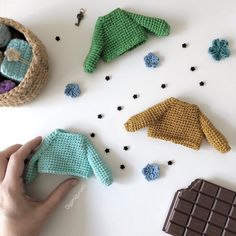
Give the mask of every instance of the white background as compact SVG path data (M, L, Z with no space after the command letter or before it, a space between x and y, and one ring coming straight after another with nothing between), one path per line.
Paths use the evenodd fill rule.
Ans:
M14 143L23 143L38 135L44 136L58 127L87 134L96 133L96 137L92 140L113 171L115 182L111 187L103 187L95 178L84 181L69 194L52 216L42 233L43 236L61 236L65 235L76 236L118 236L122 235L137 236L163 236L162 227L170 204L176 190L187 186L196 178L203 178L232 189L236 191L236 158L235 154L236 142L235 132L236 128L236 61L235 57L236 47L236 4L234 0L223 1L207 0L203 1L185 0L152 0L146 1L128 0L124 1L112 0L59 0L55 1L43 0L38 1L26 0L0 0L0 15L18 20L38 35L47 48L50 60L50 77L46 87L34 102L18 108L0 108L0 149L4 148ZM137 113L171 96L176 97L198 105L224 135L228 138L233 150L226 154L220 154L205 141L198 152L182 146L146 137L146 129L133 133L126 132L123 123L132 115ZM92 74L83 73L83 61L88 51L94 27L97 17L108 13L118 7L143 15L160 17L166 19L172 27L171 36L159 39L151 35L146 43L107 64L100 62L96 71ZM43 199L64 177L41 175L29 188L33 196ZM232 54L230 58L216 63L207 52L214 38L223 38L228 40ZM140 171L148 163L159 163L161 168L161 178L154 182L146 182ZM65 84L78 81L82 90L82 95L74 100L63 95ZM160 55L161 65L155 69L146 68L142 58L150 51ZM79 28L75 27L76 15L81 7L86 9L86 15ZM65 206L82 190L78 199L74 201L73 208L66 210ZM174 160L175 164L171 166L166 165L168 160ZM200 88L199 81L206 81L206 86ZM120 111L115 110L118 105L124 106L124 110ZM96 119L99 113L105 114L102 120ZM135 93L140 94L139 98L135 100L131 97ZM106 147L111 149L110 155L103 152ZM181 48L181 44L186 42L189 46L185 49ZM188 69L192 66L198 67L194 73ZM163 82L169 86L165 90L160 87ZM122 150L124 145L131 146L129 151ZM107 74L113 78L108 82L104 79ZM120 164L125 164L126 170L119 170ZM54 41L57 35L61 37L61 42Z

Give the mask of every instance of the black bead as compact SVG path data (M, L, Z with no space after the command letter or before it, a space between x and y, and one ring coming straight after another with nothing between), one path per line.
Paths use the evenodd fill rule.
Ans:
M95 133L91 133L90 135L93 139L95 137Z
M170 160L166 163L168 163L168 165L172 165L173 163L174 162Z
M100 113L97 117L99 118L97 119L102 119L103 117L102 113L101 115Z
M60 41L60 37L58 36L56 36L55 39L56 41Z
M110 149L106 148L105 151L105 153L109 153L110 151Z
M123 148L126 152L129 148L128 146L124 146Z
M200 86L204 86L205 84L202 80L199 84Z
M110 76L106 76L105 79L107 81L111 80L110 79Z
M189 69L192 71L195 71L196 69L197 68L193 66Z
M119 111L121 111L123 109L122 106L118 106L117 109Z
M120 169L125 169L125 165L121 164L123 165L120 165Z
M186 42L185 44L184 42L182 45L182 48L186 48L187 46Z
M166 84L162 84L161 87L162 89L166 88Z
M138 97L137 93L136 95L135 93L133 96L134 99L137 99Z

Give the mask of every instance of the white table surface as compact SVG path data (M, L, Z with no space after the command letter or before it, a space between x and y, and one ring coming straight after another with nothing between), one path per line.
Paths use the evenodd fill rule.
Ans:
M235 0L221 1L207 0L203 1L189 0L151 0L147 1L127 0L101 0L97 1L87 0L54 1L42 0L38 1L26 0L0 0L0 15L15 19L27 26L39 36L47 48L50 59L50 78L42 93L31 103L18 108L0 108L0 149L4 148L14 143L23 143L37 135L45 135L57 128L80 131L86 134L96 133L96 137L92 140L114 173L115 183L109 187L104 187L95 178L83 181L68 195L52 216L42 232L42 236L93 236L97 235L108 236L128 235L133 236L163 236L162 227L173 196L177 189L188 186L195 178L203 178L232 189L236 190L236 158L235 154L236 142L235 132L236 128L236 61L235 57L236 47L236 31L235 27L236 17L236 4ZM228 154L221 154L212 148L207 142L203 143L200 150L196 151L168 142L147 138L145 129L135 133L129 133L125 131L123 124L129 117L171 96L173 96L198 105L230 142L232 149ZM83 73L83 61L88 51L94 27L97 17L108 13L118 7L148 16L156 16L166 19L172 27L171 36L160 39L151 36L145 44L107 64L100 62L96 71L92 74ZM43 199L65 177L42 175L28 188L33 196ZM208 53L208 48L214 38L224 38L228 40L232 54L230 58L215 63ZM140 171L148 163L159 163L161 168L161 178L153 182L146 182ZM63 95L65 84L78 81L82 90L82 95L74 100ZM156 52L162 59L161 65L156 69L149 69L144 66L143 57L149 52ZM81 7L86 9L86 16L78 29L75 25L76 15ZM64 207L73 200L73 207L68 210ZM96 119L99 113L105 114L103 120ZM168 160L174 160L175 164L171 166L166 165ZM169 86L164 90L159 86L164 82ZM115 110L118 105L124 106L124 110L120 111ZM140 94L139 98L135 100L131 97L135 93ZM106 146L112 151L108 154L103 153ZM181 44L186 42L189 46L185 49L181 48ZM188 69L192 66L198 67L194 73ZM131 146L129 151L122 150L124 145ZM104 79L107 74L113 78L108 82ZM199 86L200 81L206 81L204 88ZM57 35L61 37L61 42L54 41ZM120 164L125 164L125 170L120 170Z

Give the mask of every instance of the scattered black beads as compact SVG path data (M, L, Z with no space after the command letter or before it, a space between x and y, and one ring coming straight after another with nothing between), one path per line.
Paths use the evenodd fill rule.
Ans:
M186 48L188 45L185 43L183 43L182 46L182 48Z
M93 139L95 137L95 133L91 133L90 135Z
M166 163L168 163L168 165L173 165L173 161L170 160Z
M161 87L163 89L164 89L168 86L166 84L162 84Z
M124 108L122 106L118 106L117 109L119 111L120 111Z
M128 151L129 147L128 146L124 146L123 149L123 150Z
M110 151L110 149L106 148L105 151L105 153L109 153Z
M189 69L192 71L195 71L196 69L197 68L193 66Z
M97 117L99 118L97 119L102 119L103 117L102 113L101 115L100 113Z
M200 86L204 86L205 84L206 83L202 81L200 82L199 83Z
M123 165L120 165L120 169L125 169L125 165L121 164Z
M110 79L110 76L106 76L105 79L107 81L111 80Z
M134 94L133 97L135 99L139 98L138 97L138 94Z
M56 36L55 39L56 41L60 41L60 37L58 36Z

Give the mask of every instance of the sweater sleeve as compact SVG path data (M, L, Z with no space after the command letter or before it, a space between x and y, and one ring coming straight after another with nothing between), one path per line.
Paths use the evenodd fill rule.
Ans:
M128 119L128 120L125 124L125 126L126 130L130 132L134 132L142 128L152 125L154 125L161 116L165 113L169 106L169 99L168 99L164 101L152 107L151 107L144 111L135 115Z
M91 73L94 71L102 53L103 49L104 41L103 43L102 21L98 19L97 23L96 21L95 29L93 35L92 41L89 52L84 62L84 71L90 73Z
M205 136L208 141L214 148L223 153L229 152L231 148L228 143L225 137L219 132L205 115L200 111L200 122L201 128Z
M87 142L87 155L88 161L94 173L94 174L101 182L107 186L111 185L113 181L111 170L108 167L103 161L97 152L94 147L88 139Z
M170 32L170 27L168 23L165 20L153 17L149 17L133 13L129 12L126 11L126 12L133 20L146 29L151 32L158 36L168 36Z

